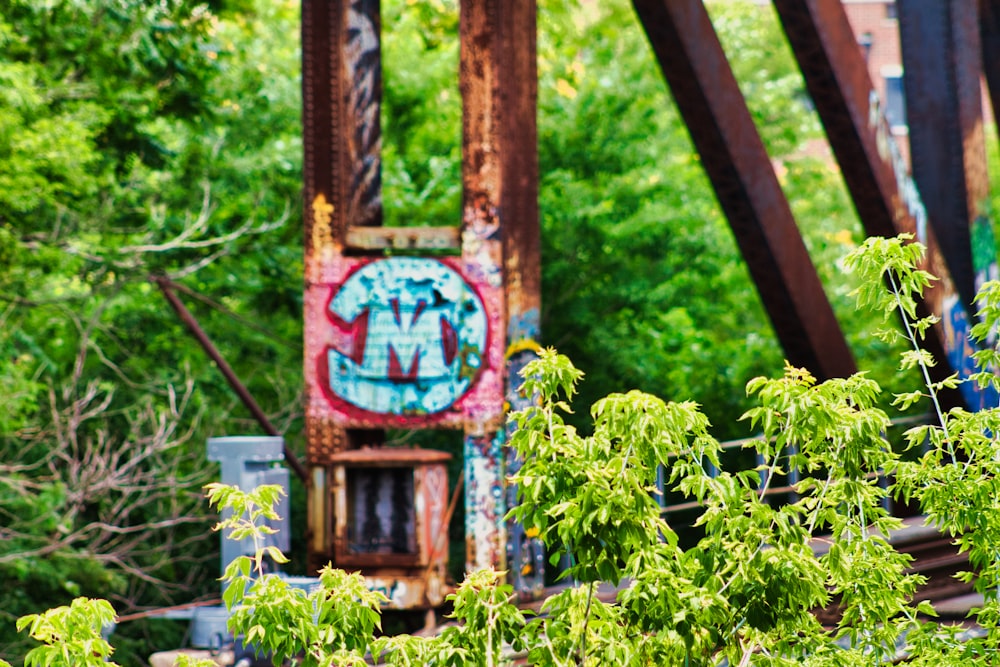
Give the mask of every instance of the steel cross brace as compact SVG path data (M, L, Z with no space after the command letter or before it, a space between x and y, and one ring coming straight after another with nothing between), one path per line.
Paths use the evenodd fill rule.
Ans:
M975 293L996 262L991 226L983 214L983 204L989 193L983 125L981 81L983 68L976 0L898 0L898 20L903 64L911 170L962 303L972 308Z
M957 291L934 231L928 223L926 208L891 133L840 0L773 0L776 8L867 235L890 237L908 232L927 247L924 268L940 278L925 294L920 306L921 315L937 314L942 320L930 330L924 346L939 360L948 360L932 368L936 380L944 379L953 370L966 377L971 370L970 347L967 336L970 319ZM974 408L996 401L966 383L962 398L956 391L944 397L952 404L962 401Z
M980 20L980 35L982 46L982 62L985 76L989 90L994 119L1000 130L1000 0L979 0Z
M785 353L792 364L805 367L821 379L847 376L856 370L855 362L813 266L767 154L708 15L701 0L634 0L633 4L743 254Z

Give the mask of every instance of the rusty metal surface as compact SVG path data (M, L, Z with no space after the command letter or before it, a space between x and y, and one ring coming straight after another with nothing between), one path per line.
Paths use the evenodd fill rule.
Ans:
M410 427L462 427L467 431L466 500L472 517L487 520L469 532L476 565L504 566L503 460L496 435L502 428L507 313L530 309L531 299L518 297L512 311L505 302L504 269L514 276L517 292L538 293L536 171L534 151L534 30L525 33L524 22L534 2L466 3L461 11L463 119L463 216L460 229L382 230L379 178L381 69L379 51L379 3L375 0L328 2L305 0L303 7L303 82L305 141L305 329L306 419L309 460L314 466L343 471L343 452L380 439L377 429L390 425ZM369 258L386 250L460 249L460 258ZM474 303L470 322L437 311L448 305ZM504 206L514 234L506 265L500 211ZM440 288L445 300L424 298L423 290ZM390 556L379 556L371 565L395 565ZM320 517L312 517L315 529L327 530ZM464 291L454 285L453 275L460 276ZM531 73L530 83L516 78Z
M380 116L382 89L380 45L380 13L378 0L303 0L302 10L304 168L306 207L306 254L324 249L315 247L313 234L330 235L317 240L332 241L335 247L343 243L343 235L348 225L380 225L382 217L381 187L381 135Z
M538 163L536 111L537 107L536 8L534 0L508 1L503 3L497 18L498 40L500 47L498 56L499 90L502 106L499 116L501 148L500 164L501 176L500 201L506 299L508 314L508 343L513 344L540 340L541 270L540 229L538 199L539 167Z
M389 249L394 250L458 250L461 246L460 231L457 226L446 227L348 227L344 243L348 249L375 250Z
M1000 0L979 0L980 15L979 20L982 49L982 62L986 81L988 86L994 120L1000 129Z
M634 0L634 5L746 261L785 353L792 364L807 367L820 378L843 377L856 371L854 360L826 297L761 140L701 0Z
M307 528L306 532L307 556L310 572L316 571L330 560L329 552L333 534L332 501L331 492L328 482L332 477L329 468L310 461L311 482L307 486Z
M463 103L462 185L463 189L462 258L470 272L505 287L506 340L516 350L530 351L540 338L540 261L536 111L537 101L536 43L536 4L534 0L462 0L460 7L460 87ZM511 570L511 582L519 593L529 596L541 589L544 571L534 554L541 549L518 525L503 521L506 508L516 500L516 490L504 486L504 475L519 465L504 445L505 435L502 425L471 422L466 425L465 450L467 569L490 567ZM512 360L509 347L506 357L507 399L514 395L510 384L519 382L511 367L524 362L523 354Z
M368 477L349 467L357 461L346 461L332 467L332 498L334 522L334 558L338 566L360 569L370 587L386 594L393 608L418 608L440 605L444 598L448 550L437 548L440 536L446 528L448 499L447 469L443 462L450 458L447 454L425 451L421 461L408 461L400 455L388 469L381 466L388 461L384 457L365 467ZM408 481L400 486L399 473ZM433 453L438 455L433 461L428 459ZM368 534L374 531L377 539Z
M947 360L931 369L934 380L941 380L954 370L964 377L971 371L971 347L968 341L969 318L955 288L917 187L893 138L840 0L773 0L776 8L867 235L891 237L903 232L910 233L929 249L922 268L941 278L926 293L919 307L921 315L936 313L942 320L930 330L924 345L938 360ZM977 409L994 399L966 382L961 395L956 391L942 393L943 400L953 405L963 403Z
M509 411L524 409L531 404L533 397L518 392L522 379L518 372L536 356L541 337L541 257L538 194L539 173L536 124L538 88L537 59L537 10L535 1L503 2L504 10L498 15L500 90L503 107L500 115L502 148L501 171L502 185L500 196L506 303L506 379L505 396ZM507 579L522 599L539 597L545 585L545 548L540 540L527 534L521 524L510 518L505 525ZM512 448L504 447L505 472L509 476L519 470L521 464ZM508 509L517 503L517 487L508 483L505 492L505 504ZM514 428L509 425L505 437Z
M268 435L279 436L278 430L270 421L259 405L218 350L192 314L184 305L171 288L172 282L162 276L153 279L175 312L219 369L230 386ZM308 475L305 468L286 444L283 444L283 453L285 461L303 483L308 484Z
M500 100L497 94L499 40L497 20L502 0L461 0L459 14L460 52L459 85L463 105L462 122L462 246L462 258L469 266L477 266L484 279L500 286L503 282L500 200L502 178L500 124ZM505 568L505 547L502 440L495 427L467 424L464 446L466 558L466 571L487 567Z
M345 250L345 234L350 227L382 224L380 115L382 86L380 47L380 16L378 0L304 0L302 4L302 58L304 169L304 274L307 295L320 278L322 264L342 255ZM351 436L343 427L324 417L309 416L307 404L306 428L308 457L311 463L321 463L325 457L348 446ZM307 311L303 319L306 332L323 325L320 314Z
M897 0L903 67L912 172L958 293L966 307L973 306L976 284L972 247L971 223L982 214L982 204L989 194L981 101L981 56L977 0Z
M418 448L400 447L389 447L373 448L365 447L360 449L348 450L331 456L331 463L344 465L383 466L428 464L446 462L452 458L451 454L441 451Z

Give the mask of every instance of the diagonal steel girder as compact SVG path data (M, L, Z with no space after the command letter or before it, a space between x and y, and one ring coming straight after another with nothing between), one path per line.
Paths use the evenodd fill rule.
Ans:
M911 170L963 304L972 307L977 286L976 274L983 275L987 269L980 257L973 257L973 238L977 237L978 245L991 246L992 234L983 235L980 225L989 224L982 218L983 204L989 193L983 125L981 85L982 67L977 0L898 0L898 17L907 105ZM984 247L979 256L995 255L995 249Z
M847 376L856 370L855 362L812 263L767 154L708 15L701 0L634 0L633 4L724 211L790 364L805 367L822 379Z
M971 321L957 292L934 232L928 223L926 210L914 181L908 174L906 164L893 138L868 73L867 67L840 0L773 0L776 8L866 233L875 236L891 237L901 233L910 233L927 247L923 268L939 278L918 304L921 316L935 314L942 318L929 332L923 346L939 360L948 360L932 369L934 380L944 379L953 370L965 376L970 372L968 339L962 332ZM949 391L943 399L955 405L962 400L971 407L981 407L984 397ZM962 388L975 395L975 387L967 383Z
M979 0L980 20L980 37L982 45L982 61L985 76L989 90L994 119L1000 130L1000 0Z

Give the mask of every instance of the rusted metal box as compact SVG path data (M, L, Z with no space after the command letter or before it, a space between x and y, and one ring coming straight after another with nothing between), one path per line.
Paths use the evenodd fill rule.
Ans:
M385 447L347 450L331 456L334 550L334 564L340 568L360 570L376 590L381 590L389 599L389 606L400 608L432 607L440 604L447 593L445 582L448 554L447 518L448 492L447 463L451 454L426 449Z

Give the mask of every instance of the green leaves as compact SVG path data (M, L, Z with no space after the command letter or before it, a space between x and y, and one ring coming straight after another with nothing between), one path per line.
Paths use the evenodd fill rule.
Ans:
M882 312L886 319L899 308L906 317L913 321L917 321L915 296L919 296L936 278L928 272L917 268L922 258L925 249L922 244L913 241L912 234L902 234L893 238L871 237L845 258L845 265L860 276L861 283L852 293L857 297L859 306ZM883 283L889 283L891 289L887 291Z
M374 631L381 628L380 605L388 599L381 593L368 589L364 577L327 566L320 571L318 585L310 592L291 586L282 577L264 572L263 561L266 556L279 563L288 562L277 548L263 545L263 538L274 531L259 521L277 518L274 507L283 492L279 485L262 485L248 492L222 483L206 485L208 501L223 511L224 517L215 530L230 530L229 539L253 538L256 548L254 557L241 556L229 564L223 577L227 585L222 597L230 611L229 630L260 652L274 656L277 663L300 656L302 665L363 664Z
M787 366L780 378L757 377L747 383L747 394L757 403L742 416L761 436L746 443L760 463L752 470L726 471L722 446L709 434L709 421L693 402L668 402L640 391L612 394L591 406L592 435L583 436L563 421L582 374L567 358L548 348L524 368L522 391L536 398L531 406L509 417L516 427L510 441L525 463L511 481L517 484L520 502L509 514L542 538L555 560L567 557L572 586L545 601L538 617L527 619L501 573L491 569L470 573L449 597L454 622L434 637L373 637L381 628L382 594L368 589L364 577L327 567L320 571L318 585L308 593L263 570L263 558L284 559L275 548L262 546L282 490L268 485L249 491L214 483L205 487L210 503L225 511L217 529L257 541L256 556L235 559L224 576L231 631L278 663L291 659L304 666L361 665L374 656L386 664L499 667L515 653L547 666L678 664L714 667L719 664L847 665L894 661L902 651L916 665L992 664L979 659L1000 631L1000 408L972 413L957 408L941 414L941 424L916 426L905 433L905 459L886 438L891 423L879 404L882 388L865 374L819 382L805 370ZM903 524L885 509L884 475L892 477L891 492L918 505L931 523L955 538L958 548L969 556L970 571L959 576L984 594L985 604L973 615L987 635L961 643L954 628L925 620L936 612L917 595L924 578L911 572L911 557L896 550L891 537ZM111 649L92 635L114 615L109 606L83 606L73 609L22 618L18 626L46 644L28 654L29 667L63 664L65 650L85 650L104 659ZM898 245L874 243L874 260L860 256L854 262L878 268L869 278L895 272L887 292L906 318L906 299L890 285L921 286L923 278L905 278L916 255ZM695 501L703 510L695 522L701 536L684 545L663 518L654 484L665 475L667 491ZM776 507L766 501L771 479L796 473L792 499ZM957 382L953 377L896 396L897 403L906 407ZM835 601L840 614L834 629L823 629L812 612ZM907 326L913 365L925 369L931 361L916 346L920 329ZM617 595L602 594L597 584L626 581ZM873 290L870 305L885 305Z
M594 405L595 435L583 438L562 422L561 412L567 410L560 393L572 394L580 374L565 357L545 349L524 370L525 383L522 391L536 393L540 404L511 418L518 426L510 441L525 463L511 481L517 484L520 503L510 512L530 530L536 531L554 552L553 560L563 551L575 560L565 575L584 582L603 580L618 583L628 556L651 545L670 529L659 516L659 506L651 492L659 463L675 450L691 459L691 432L703 437L707 421L690 405L670 405L640 392L612 396ZM709 448L707 440L698 443L698 461Z
M451 615L459 622L457 626L449 627L442 635L442 639L459 649L464 649L471 665L502 665L502 649L505 644L519 648L523 646L524 615L513 603L513 587L503 583L503 573L490 569L483 569L468 574L454 593L447 597L455 605Z
M108 661L114 650L101 635L102 630L114 623L116 615L110 604L104 600L77 598L68 605L51 609L43 613L24 616L17 619L17 631L27 630L30 637L43 644L28 651L24 659L25 667L103 667L108 665L115 667L115 663Z

